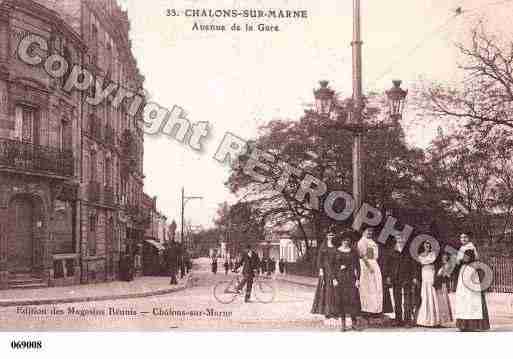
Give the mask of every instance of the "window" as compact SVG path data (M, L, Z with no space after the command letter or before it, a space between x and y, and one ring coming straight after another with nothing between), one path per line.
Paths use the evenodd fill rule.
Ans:
M17 105L15 109L15 138L24 142L27 142L35 144L39 144L39 120L38 111L31 107L21 105Z
M97 215L93 214L92 213L89 217L89 223L88 244L88 252L89 256L95 256L97 248L96 247L96 232L98 223L98 219Z
M104 164L105 165L104 172L104 185L108 187L112 186L111 185L112 167L112 162L110 158L106 158Z
M72 137L71 124L69 120L65 119L64 118L61 122L59 143L62 150L71 150L72 148Z
M96 181L97 175L97 156L96 151L91 151L90 156L90 180L92 181Z

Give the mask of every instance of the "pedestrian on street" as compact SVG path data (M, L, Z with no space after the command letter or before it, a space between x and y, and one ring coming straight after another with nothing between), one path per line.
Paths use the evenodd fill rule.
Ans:
M215 274L217 273L218 264L217 259L215 256L212 260L211 267L212 273Z
M267 257L263 257L261 261L259 270L261 274L262 274L266 273L267 269Z
M172 239L169 243L167 257L167 262L169 266L170 278L170 285L174 285L178 284L177 279L178 265L179 260L178 247L177 243L173 240Z
M133 279L131 275L132 275L130 266L131 258L129 254L125 252L121 257L120 262L120 279L124 281L130 281Z
M185 276L186 267L185 263L184 252L185 254L185 249L181 243L179 246L179 259L180 273L180 277L183 279Z
M192 269L192 261L190 257L191 256L187 256L186 265L186 269L187 273L190 273Z
M311 311L312 314L322 314L329 321L339 317L339 311L336 302L334 284L333 279L335 279L334 273L332 272L333 266L332 266L337 250L334 246L333 242L335 238L335 233L329 232L320 247L317 259L317 266L319 269L319 278L315 293Z
M267 271L268 276L270 276L275 272L276 266L276 262L273 258L269 258L268 262L268 266Z
M227 259L224 263L225 275L227 275L229 270L230 266Z
M346 331L346 316L350 316L351 320L352 329L359 330L357 319L357 315L359 314L361 309L359 293L358 289L360 277L360 262L358 253L352 246L352 238L357 236L351 231L346 231L337 236L334 245L337 249L330 272L334 274L333 283L335 289L336 301L341 323L341 331Z
M254 278L258 271L260 267L260 261L256 252L252 250L252 248L249 244L247 247L247 251L242 257L240 262L236 265L236 269L242 266L242 271L243 279L235 289L238 294L246 284L245 302L247 303L250 302L251 295Z
M284 274L285 272L285 262L283 258L280 258L279 263L279 270L280 274Z

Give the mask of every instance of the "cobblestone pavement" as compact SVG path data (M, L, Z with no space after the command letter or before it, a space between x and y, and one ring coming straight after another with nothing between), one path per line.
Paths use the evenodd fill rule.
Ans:
M240 296L232 304L220 304L213 295L213 286L218 282L226 279L224 274L213 275L205 269L194 272L190 287L185 290L169 294L150 297L104 301L36 306L25 306L0 308L0 331L21 330L25 331L110 330L156 330L160 331L187 330L292 330L338 331L338 328L325 325L322 317L309 314L314 289L313 287L275 280L276 295L275 300L268 304L256 302L245 304ZM498 311L491 308L493 331L513 330L513 314L511 310L502 309ZM424 329L432 331L456 331L455 327L442 329ZM382 330L387 331L398 329L368 328L368 331ZM402 329L406 331L425 330L420 328Z

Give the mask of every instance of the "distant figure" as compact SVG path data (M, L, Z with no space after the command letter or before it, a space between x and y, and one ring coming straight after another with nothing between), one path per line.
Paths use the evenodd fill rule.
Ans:
M184 279L186 270L185 257L185 251L183 247L181 246L179 247L180 263L180 275L182 279L183 277Z
M280 274L284 274L285 272L285 262L283 258L280 258L278 266L279 266L279 270Z
M224 263L225 275L227 275L229 270L230 266L227 259Z
M270 276L275 272L276 266L276 262L273 258L269 258L267 264L267 272L268 276Z
M217 273L217 269L218 265L217 258L213 258L211 265L212 269L212 273L215 274Z
M188 256L187 255L186 264L186 272L189 273L192 269L192 261L190 257Z
M170 284L172 285L177 284L177 276L179 260L178 246L176 242L173 240L171 240L168 247L167 252L167 262L169 266L170 278Z
M268 270L268 257L264 257L261 262L260 268L260 272L263 274L267 272Z

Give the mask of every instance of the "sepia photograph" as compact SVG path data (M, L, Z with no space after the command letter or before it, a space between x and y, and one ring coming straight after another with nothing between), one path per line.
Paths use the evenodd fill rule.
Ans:
M513 332L513 1L489 0L200 0L0 0L0 332L6 333L9 352L44 349L36 333L121 332L260 332L329 333L339 338L371 337L377 333L442 333L450 339L477 332ZM35 333L34 341L17 333Z

